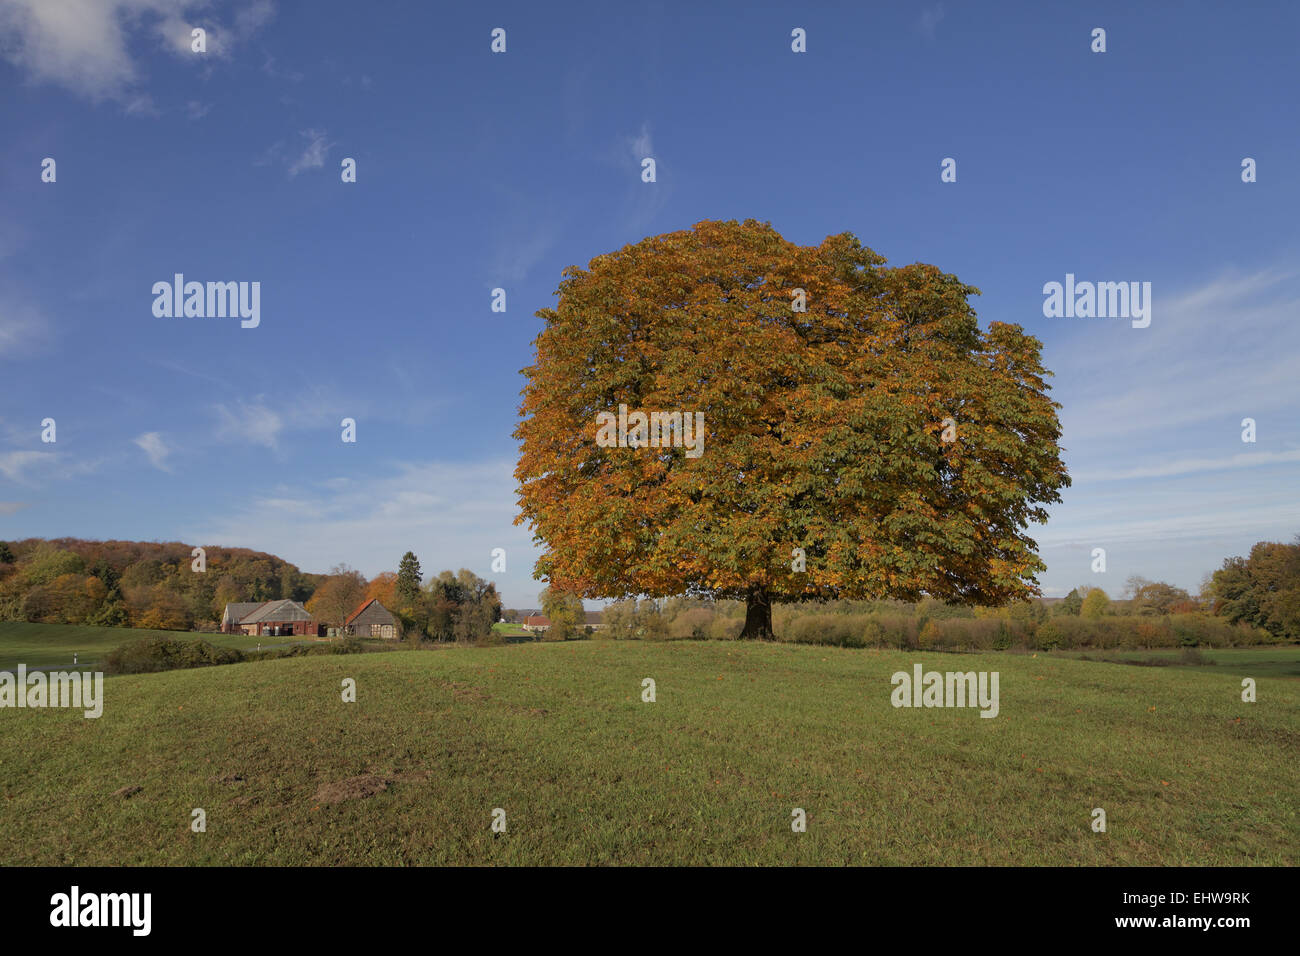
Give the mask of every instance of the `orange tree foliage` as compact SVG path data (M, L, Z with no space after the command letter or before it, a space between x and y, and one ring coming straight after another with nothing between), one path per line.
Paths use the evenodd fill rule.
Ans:
M743 636L770 636L770 601L821 598L935 598L969 604L997 604L1038 593L1035 575L1045 568L1025 527L1046 520L1045 508L1070 481L1059 455L1058 407L1048 396L1039 342L1015 325L995 322L982 331L967 298L978 290L928 264L893 267L847 232L807 248L785 241L768 223L704 221L687 230L656 236L565 271L556 308L537 312L544 321L520 408L519 514L543 549L535 576L588 598L692 593L745 599L749 609ZM598 447L596 413L616 410L621 402L630 410L704 412L705 440L702 456L690 459L683 448ZM806 313L792 310L796 288L806 290ZM947 418L956 421L956 442L941 440ZM807 554L801 571L793 549Z
M382 572L370 581L365 594L365 599L377 599L387 609L392 610L398 606L397 601L396 587L398 578L396 573L390 572Z
M349 614L356 610L367 597L368 582L361 573L345 565L339 565L334 567L319 585L305 607L314 617L330 625L342 626Z
M309 574L273 555L241 548L206 545L206 573L192 570L192 545L179 542L92 541L74 538L32 539L4 541L0 554L13 560L0 561L0 620L185 629L194 625L209 626L219 621L226 603L288 598L300 601L307 599L323 576Z

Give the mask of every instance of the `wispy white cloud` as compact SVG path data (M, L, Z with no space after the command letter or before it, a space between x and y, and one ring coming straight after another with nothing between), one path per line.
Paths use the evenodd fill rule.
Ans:
M276 5L274 0L254 0L236 13L234 21L234 27L236 35L241 38L247 38L256 34L276 16Z
M1196 474L1208 472L1250 468L1290 462L1300 462L1300 449L1286 451L1266 451L1248 452L1222 457L1182 458L1139 467L1078 472L1072 477L1080 484L1092 482L1115 481Z
M65 454L52 451L16 450L0 453L0 475L15 483L35 487L49 481L70 479L98 471L104 463L104 458L76 460Z
M6 292L0 290L0 360L18 358L41 350L49 341L52 329L50 322L41 310Z
M554 246L559 237L558 231L550 226L540 225L530 229L522 230L499 241L496 248L496 255L492 268L492 282L518 282L523 280Z
M628 160L631 159L631 173L628 177L628 199L620 217L623 231L633 234L644 233L667 204L671 191L671 180L665 178L666 169L663 157L655 145L649 122L642 123L639 131L635 134L623 137L617 159L618 166L623 170L628 170ZM647 157L655 160L655 181L651 183L644 182L641 177L643 173L642 163Z
M1285 540L1300 529L1300 506L1292 489L1300 485L1300 429L1293 412L1298 394L1296 359L1300 352L1300 269L1280 267L1228 270L1178 289L1154 284L1151 327L1134 330L1127 321L1083 320L1051 343L1044 356L1056 373L1053 395L1062 405L1063 443L1073 480L1046 527L1032 531L1050 568L1043 584L1066 589L1084 581L1109 588L1132 572L1193 588L1228 555L1245 553L1256 540ZM1106 548L1110 569L1106 575L1090 575L1091 548ZM1242 422L1246 417L1257 420L1256 444L1242 443Z
M51 463L58 457L54 452L20 450L0 453L0 473L10 480L19 483L25 483L30 480L30 473L39 466Z
M327 142L326 132L310 129L302 131L301 135L307 139L307 144L303 151L290 163L288 171L290 178L296 177L300 172L309 169L319 168L323 166L329 150L334 144Z
M939 23L945 18L944 6L940 3L932 6L928 6L922 10L917 26L921 33L929 39L934 39Z
M457 463L391 463L376 468L379 476L371 480L331 478L296 487L282 486L248 502L237 511L185 532L188 539L214 541L233 546L245 545L277 553L306 570L322 570L343 561L372 576L384 570L393 571L405 550L415 551L426 573L466 567L495 582L508 603L534 606L540 585L530 577L537 554L527 529L513 525L516 502L512 460ZM492 548L506 548L507 572L491 573Z
M167 461L171 451L159 432L147 432L133 439L133 443L143 450L152 465L159 470L166 472L172 471Z
M282 68L278 64L277 58L268 54L265 58L261 70L268 76L277 80L287 80L292 83L299 83L305 78L305 74L300 71Z
M191 50L193 28L200 27L206 31L207 58L228 56L234 46L262 28L275 12L270 0L258 0L239 9L229 29L208 16L206 0L0 0L0 44L5 56L34 82L56 84L96 103L107 100L120 102L129 113L156 113L148 93L142 89L143 72L130 50L142 34L173 55L190 58L198 65L204 62Z
M1047 352L1048 364L1059 372L1053 386L1064 407L1061 414L1067 447L1116 442L1129 436L1211 423L1226 417L1257 417L1267 410L1283 410L1294 405L1295 357L1300 351L1300 274L1291 269L1265 269L1245 274L1227 273L1197 286L1166 297L1153 288L1152 325L1147 329L1133 329L1126 323L1099 324L1108 320L1083 320L1077 331Z
M0 515L9 515L14 514L30 506L30 502L8 501L0 501Z
M643 123L640 130L636 135L629 138L629 149L632 157L639 166L644 158L655 156L654 146L648 123Z
M265 405L260 397L251 403L238 402L233 410L224 403L214 406L219 420L215 433L217 440L231 443L256 445L273 449L277 448L279 437L284 427L284 422L280 415Z

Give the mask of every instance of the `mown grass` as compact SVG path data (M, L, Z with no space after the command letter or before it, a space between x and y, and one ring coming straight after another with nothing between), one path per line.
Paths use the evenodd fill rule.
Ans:
M1224 673L1255 677L1300 677L1300 646L1278 646L1263 648L1201 648L1196 650L1205 663L1199 664L1185 662L1183 649L1123 650L1087 650L1056 652L1076 658L1086 657L1092 660L1137 663L1159 662L1166 666L1211 666Z
M291 638L250 637L240 634L203 633L73 625L0 622L0 670L12 670L20 663L33 667L72 667L75 651L79 668L102 663L111 650L128 642L154 637L187 640L204 640L216 645L243 650L291 642Z
M1207 668L1138 668L1041 655L950 655L749 643L583 642L293 659L108 679L103 718L89 721L70 711L0 710L0 862L8 864L856 864L1293 865L1300 840L1296 815L1300 742L1300 681L1263 676L1257 704L1242 703L1239 677ZM894 709L889 675L919 662L928 670L999 670L1001 714L988 720L975 709ZM357 703L342 703L339 686L347 676L357 681ZM1108 833L1091 832L1094 807L1107 810ZM493 808L506 810L507 833L490 832ZM791 832L791 810L807 811L807 833ZM657 681L657 702L640 700L645 676ZM207 813L207 832L190 831L193 808Z

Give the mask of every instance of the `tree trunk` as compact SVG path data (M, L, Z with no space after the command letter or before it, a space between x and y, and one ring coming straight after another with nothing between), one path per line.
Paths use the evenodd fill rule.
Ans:
M748 591L745 623L738 639L774 640L771 621L771 600L765 589L761 587L754 587Z

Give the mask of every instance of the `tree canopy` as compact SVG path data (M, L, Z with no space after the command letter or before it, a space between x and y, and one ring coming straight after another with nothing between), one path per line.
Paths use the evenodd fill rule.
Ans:
M1247 558L1235 557L1225 559L1222 568L1214 572L1209 589L1215 612L1234 622L1242 622L1261 627L1278 636L1294 640L1300 638L1300 535L1292 543L1256 542Z
M768 223L701 221L693 229L655 236L564 272L557 305L536 313L544 320L520 408L519 515L544 550L534 573L554 586L588 598L696 594L743 598L751 610L742 636L769 637L771 600L931 596L960 603L998 604L1039 593L1034 576L1044 568L1026 526L1047 520L1045 508L1070 481L1059 455L1058 405L1048 398L1039 342L1015 325L995 322L982 331L967 298L979 291L929 264L886 267L884 259L846 232L805 248L785 240ZM645 411L704 413L703 453L693 458L685 447L606 447L597 442L597 416L620 407Z

